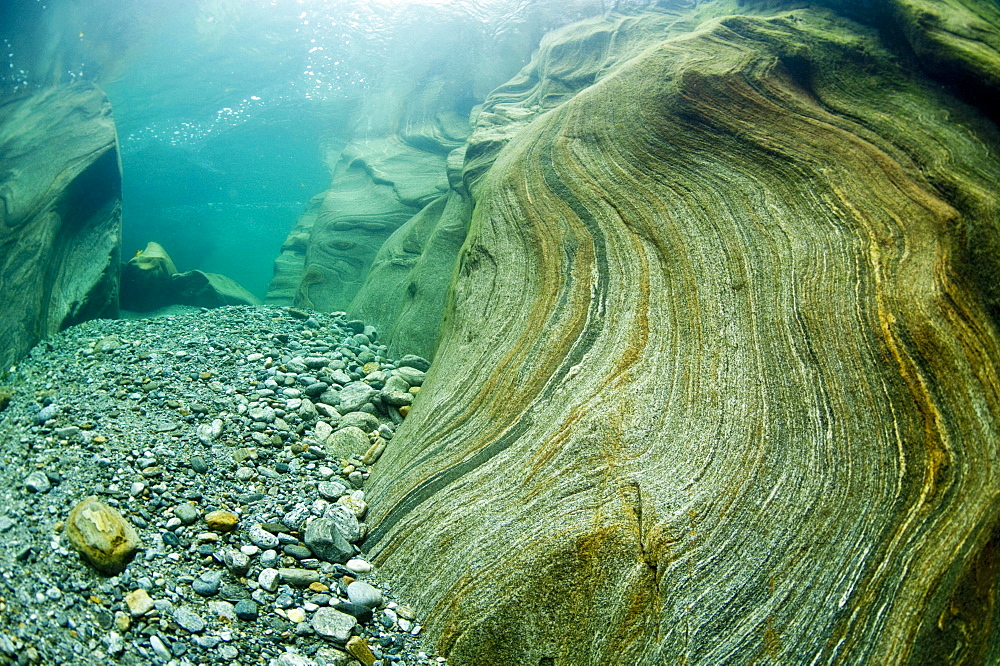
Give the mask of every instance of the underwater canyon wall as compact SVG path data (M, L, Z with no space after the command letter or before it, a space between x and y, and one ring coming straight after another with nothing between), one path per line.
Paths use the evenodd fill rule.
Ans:
M325 158L332 174L330 188L313 199L280 250L266 299L268 303L303 306L326 311L346 310L349 316L373 323L392 353L414 353L433 358L453 267L471 218L472 203L462 181L465 146L483 98L527 63L547 26L566 22L568 16L589 16L603 12L610 5L632 5L632 0L540 0L522 4L494 23L464 5L434 15L434 20L393 43L382 77L370 82L370 89L355 113L345 142L330 141Z
M86 84L52 89L29 96L7 100L0 105L0 299L0 368L5 369L40 339L86 319L117 316L121 226L121 173L116 132L109 102L102 91Z
M990 663L1000 659L997 607L1000 434L1000 340L997 329L1000 133L968 84L940 85L946 71L997 93L994 81L973 74L998 55L990 39L976 41L973 57L952 32L952 48L920 49L942 23L926 12L910 23L886 1L879 26L865 26L826 10L712 2L690 9L591 19L548 36L533 63L487 99L465 148L461 182L452 168L453 190L464 195L472 220L451 283L437 355L409 416L384 454L381 473L367 489L375 528L364 544L401 594L417 601L437 646L452 664ZM999 34L986 3L958 2Z

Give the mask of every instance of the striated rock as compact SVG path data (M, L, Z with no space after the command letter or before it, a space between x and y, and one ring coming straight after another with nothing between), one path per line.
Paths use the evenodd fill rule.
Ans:
M121 572L141 545L136 529L116 510L102 503L95 497L88 497L77 504L71 511L66 521L65 533L70 543L83 557L89 563L101 573L110 576Z
M415 404L366 487L374 529L362 545L402 598L415 599L440 652L452 664L993 663L1000 659L995 591L1000 473L1000 340L995 297L1000 221L1000 135L984 113L919 70L895 38L904 27L887 23L879 32L824 10L748 3L747 16L730 16L733 4L701 3L686 13L663 11L585 21L547 37L533 63L486 102L466 151L465 178L475 212L454 276L437 353ZM990 38L975 45L991 59Z
M545 26L565 21L566 7L564 2L544 2L505 15L503 30L484 30L477 12L442 12L440 29L432 35L416 36L420 51L468 53L468 58L412 58L414 46L404 39L386 57L397 64L368 93L350 121L350 137L343 149L329 150L326 160L333 176L329 190L313 200L283 245L266 299L269 303L306 306L321 310L348 310L379 327L382 341L392 350L415 350L425 356L432 356L455 255L464 239L472 204L460 193L462 156L475 106L487 92L513 75L531 55ZM588 0L573 8L582 12L602 11L602 3ZM389 248L383 245L399 229Z
M41 338L88 319L117 316L121 225L121 174L116 133L109 102L103 92L89 84L50 89L0 105L0 275L0 341L0 368L6 369Z

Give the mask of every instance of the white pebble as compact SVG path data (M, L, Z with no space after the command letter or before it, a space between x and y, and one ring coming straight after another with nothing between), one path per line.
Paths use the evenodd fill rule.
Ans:
M345 565L352 572L360 574L365 574L372 571L372 565L366 561L361 559L349 559Z

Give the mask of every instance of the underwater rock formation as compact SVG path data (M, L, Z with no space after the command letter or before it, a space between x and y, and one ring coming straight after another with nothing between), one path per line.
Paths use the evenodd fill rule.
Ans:
M148 242L146 247L122 267L121 304L124 309L142 312L150 311L169 305L178 304L209 308L237 305L260 305L260 300L235 281L223 275L194 270L179 274L174 263L164 248L157 242Z
M183 273L179 273L172 276L172 283L177 293L177 303L181 304L207 308L240 305L259 305L261 301L234 280L221 274L193 270Z
M997 328L1000 133L957 85L952 90L928 78L896 40L902 25L865 26L822 9L768 10L707 3L681 16L665 12L588 21L552 35L533 66L487 100L466 151L465 176L474 212L454 277L435 360L406 420L383 455L383 473L366 490L375 527L364 544L400 593L417 600L438 649L452 664L991 663L1000 658L996 601L1000 471L1000 345ZM556 56L568 48L582 64L579 78Z
M454 265L465 238L472 209L471 201L462 181L463 148L455 150L448 162L449 192L437 198L404 224L383 243L374 259L364 282L348 308L350 318L381 322L380 340L389 346L393 353L405 351L429 358L433 358L438 342L438 333L443 316Z
M265 300L269 303L307 307L325 311L346 310L351 317L364 317L380 330L380 340L394 352L415 352L432 357L452 269L470 218L471 207L461 186L461 164L475 106L487 93L515 73L529 58L545 25L565 19L566 3L545 0L512 12L494 32L472 14L442 13L450 20L429 34L416 34L395 44L386 70L352 117L350 138L340 151L329 147L326 159L332 174L330 189L313 200L288 237L275 264L274 277ZM604 2L580 1L573 8L584 13L603 12ZM434 53L430 58L412 58L413 52Z
M177 271L175 264L166 251L158 242L148 242L145 248L139 252L122 267L121 274L120 301L121 307L127 310L140 311L154 310L175 302L174 290L172 286L172 277Z
M117 316L121 221L121 174L116 133L109 102L103 92L89 85L53 89L0 104L0 299L0 368L5 369L40 339L86 319Z

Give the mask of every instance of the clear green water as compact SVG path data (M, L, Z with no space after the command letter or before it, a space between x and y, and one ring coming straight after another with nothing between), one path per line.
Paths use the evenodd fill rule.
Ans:
M281 244L310 199L327 188L339 147L359 135L357 111L375 94L391 97L395 86L404 88L449 66L479 71L455 105L466 111L526 64L542 33L553 27L624 4L610 0L396 0L392 1L252 0L13 0L0 4L0 92L16 96L49 85L92 80L109 94L119 132L123 170L123 255L127 260L151 240L164 244L180 271L196 269L229 275L259 297L264 297Z

